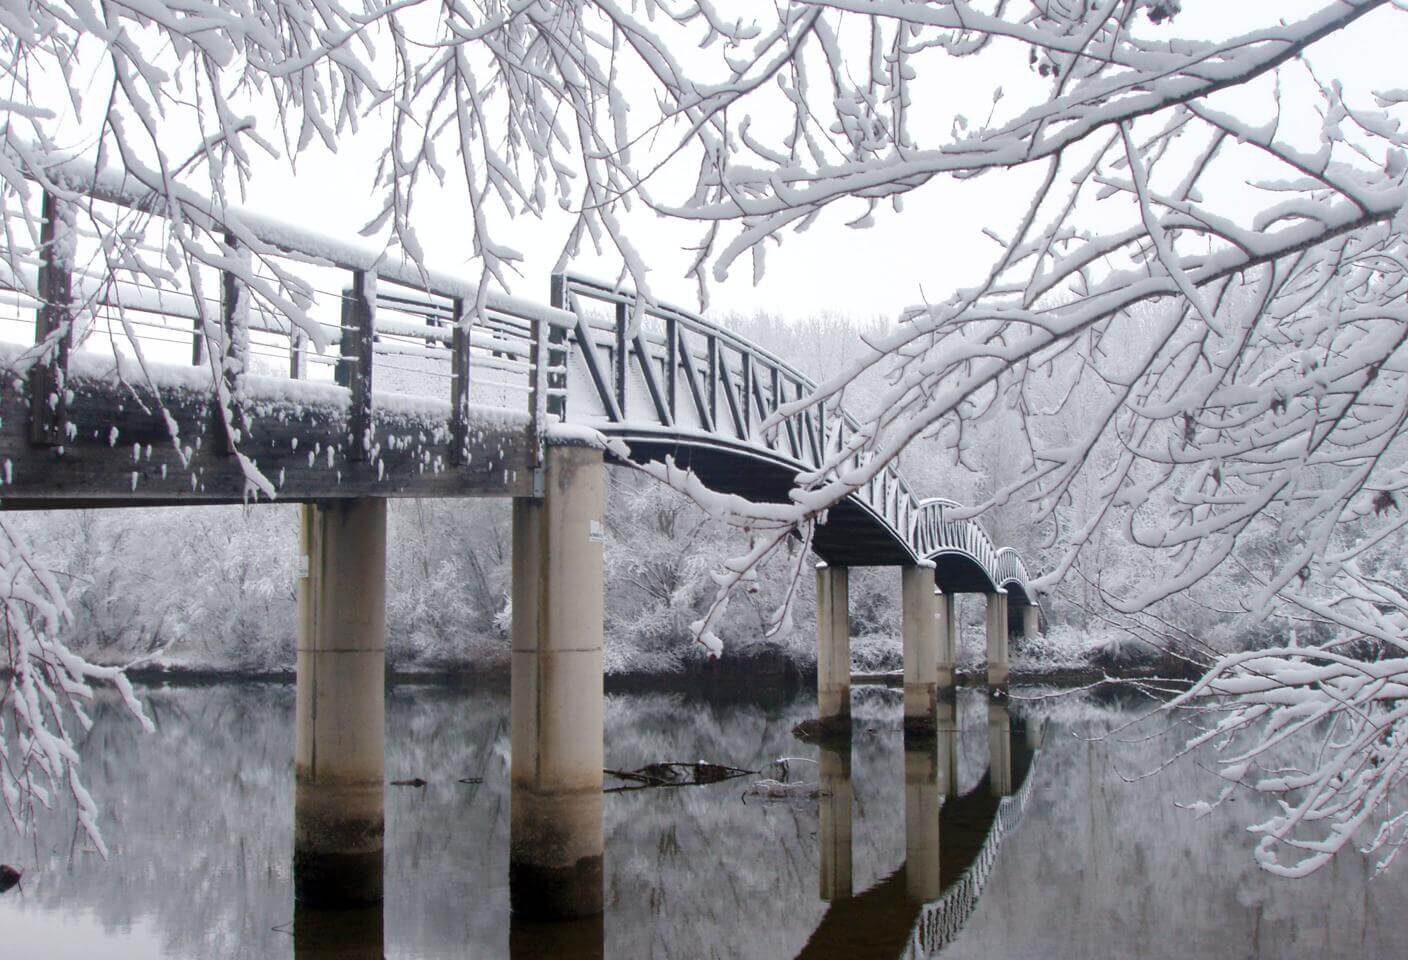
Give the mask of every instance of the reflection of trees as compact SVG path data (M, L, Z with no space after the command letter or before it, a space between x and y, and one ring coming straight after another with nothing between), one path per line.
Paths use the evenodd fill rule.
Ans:
M1078 958L1136 953L1144 957L1256 958L1404 956L1408 943L1401 921L1408 904L1408 890L1390 878L1370 885L1367 857L1344 855L1310 880L1289 882L1264 874L1245 855L1245 824L1252 812L1235 808L1242 803L1265 803L1253 796L1199 820L1172 803L1214 794L1220 781L1187 760L1148 780L1125 782L1115 773L1147 770L1164 753L1144 737L1085 740L1149 708L1113 702L1099 707L1066 698L1035 708L1051 720L1021 829L1007 839L971 922L942 955L947 960L1033 955Z

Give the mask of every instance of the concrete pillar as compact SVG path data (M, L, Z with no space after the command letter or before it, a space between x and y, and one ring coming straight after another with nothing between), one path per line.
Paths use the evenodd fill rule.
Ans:
M849 648L850 630L848 600L848 568L817 564L818 686L818 715L823 725L850 726L850 661Z
M1040 608L1034 604L1027 604L1022 609L1023 639L1031 639L1037 637L1040 632Z
M381 905L348 909L326 909L295 903L293 933L293 952L295 960L381 960L385 957L383 912Z
M957 656L958 633L957 628L957 611L958 595L953 593L942 593L937 596L938 640L939 651L937 666L937 681L941 692L951 692L955 685L955 667Z
M582 446L560 446L546 450L544 497L513 501L513 571L512 575L510 901L513 912L523 917L558 918L589 916L602 911L603 803L603 548L604 470L601 450Z
M986 633L987 639L987 673L989 686L995 688L1007 688L1009 676L1009 654L1008 596L1004 593L988 593L987 598Z
M294 880L295 898L308 904L335 905L378 902L383 894L385 659L385 588L386 502L381 499L361 499L302 507L296 702Z
M911 900L926 903L941 896L940 861L940 809L943 792L944 764L941 757L946 745L941 732L937 737L909 737L905 743L905 826L906 848L905 872L906 892Z
M828 902L849 899L852 895L853 872L852 865L852 792L850 744L848 740L843 748L821 747L819 765L820 794L819 802L820 870L820 899Z
M907 728L932 732L935 724L939 681L938 671L940 618L939 611L941 600L937 595L932 567L902 567L902 640L904 675L904 721Z
M988 705L988 744L991 793L995 796L1009 796L1013 791L1012 738L1010 714L1006 703L990 701Z

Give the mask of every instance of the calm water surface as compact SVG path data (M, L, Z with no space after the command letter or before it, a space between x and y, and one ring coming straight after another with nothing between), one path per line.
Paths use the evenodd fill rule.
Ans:
M851 763L851 895L821 899L826 869L835 883L834 825L823 830L817 801L742 802L747 779L701 787L613 792L606 801L606 914L599 923L535 926L511 923L508 908L508 704L506 691L400 686L388 702L388 779L425 778L425 788L387 787L386 903L379 910L317 913L295 909L291 886L293 689L284 685L231 685L148 690L145 695L159 731L145 736L105 705L82 746L89 785L104 807L108 862L89 849L61 810L35 846L0 838L0 860L25 869L24 890L0 896L0 956L30 958L560 958L1059 957L1359 958L1408 956L1408 887L1395 872L1371 882L1369 862L1354 853L1308 881L1279 881L1254 868L1243 822L1255 800L1244 799L1198 820L1172 803L1213 793L1216 782L1191 761L1152 779L1124 779L1150 766L1161 746L1093 737L1146 706L1066 699L1013 706L1009 730L979 694L961 694L954 764L957 780L939 815L939 897L920 903L907 895L917 868L906 864L906 767L913 783L919 755L906 756L897 691L857 688ZM705 759L756 770L782 756L818 759L818 749L795 741L790 728L816 710L811 696L739 699L632 693L607 698L607 766L632 769L653 761ZM817 764L793 763L793 778L817 780Z

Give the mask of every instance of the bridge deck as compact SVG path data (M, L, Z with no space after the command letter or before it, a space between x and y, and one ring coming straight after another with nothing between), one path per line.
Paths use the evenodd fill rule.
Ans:
M2 363L9 376L0 379L0 509L236 503L254 496L238 458L222 450L224 438L208 370L155 365L119 379L110 360L103 366L79 352L72 357L68 382L70 392L65 442L52 447L31 445L25 359L12 353ZM364 461L348 457L350 390L333 384L249 376L244 389L251 427L238 448L272 485L280 502L369 496L413 497L529 496L533 494L528 414L512 409L470 407L464 463L451 466L450 403L430 399L382 393L375 394L371 449Z

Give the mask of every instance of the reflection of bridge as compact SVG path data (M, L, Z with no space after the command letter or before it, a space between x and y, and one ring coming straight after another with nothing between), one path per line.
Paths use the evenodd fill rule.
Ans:
M852 896L850 845L851 798L849 744L841 751L822 748L823 793L820 828L822 851L821 895L832 904L798 957L802 960L929 957L954 938L971 916L1002 841L1019 820L1030 789L1029 776L1040 732L1020 719L1013 721L1004 703L988 705L989 768L969 792L957 794L958 728L951 703L942 706L936 736L907 738L905 748L906 860L901 867L859 895Z
M1010 716L1006 704L994 701L986 706L988 765L975 786L958 794L959 725L951 701L941 711L936 736L906 736L904 755L905 860L900 866L863 891L853 894L851 746L832 743L820 749L821 786L819 829L820 896L829 906L797 955L797 960L918 960L933 957L958 936L975 911L1002 844L1019 823L1027 803L1041 737L1039 721ZM342 960L385 955L381 908L375 907L362 911L298 910L294 928L295 956L300 960ZM599 916L567 923L527 923L513 919L508 954L514 960L600 960L605 954L605 929Z
M71 165L33 174L45 187L23 218L7 206L7 238L27 237L26 224L42 223L37 237L0 244L0 301L34 312L35 343L4 348L10 376L0 386L3 509L236 503L272 499L305 504L301 527L295 876L300 897L323 901L375 900L381 895L386 498L500 496L514 498L513 595L512 860L517 906L559 916L601 911L603 436L624 442L633 461L673 457L719 491L784 503L797 479L843 451L845 470L865 469L870 454L846 412L824 403L771 420L813 387L802 374L755 345L685 311L641 306L627 293L569 276L554 280L552 307L489 294L461 281L248 213L215 209L200 197L160 201L124 178ZM1036 629L1039 614L1022 563L944 500L918 500L892 464L831 509L811 542L818 555L818 683L822 720L849 721L847 568L858 564L902 567L906 718L933 727L943 687L952 684L955 594L980 591L988 597L989 681L1005 684L1009 633ZM177 271L162 256L174 222L188 239L189 261Z

